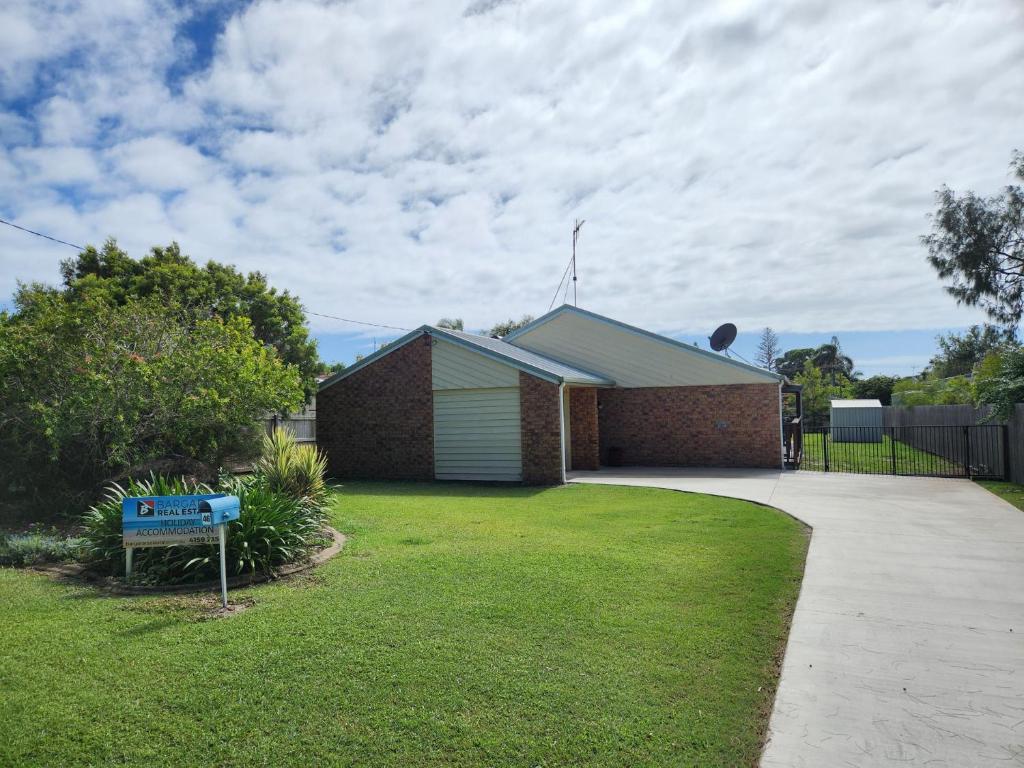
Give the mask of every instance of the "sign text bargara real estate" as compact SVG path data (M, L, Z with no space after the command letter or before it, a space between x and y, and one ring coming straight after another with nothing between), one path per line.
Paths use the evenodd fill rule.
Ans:
M123 531L123 547L132 548L179 545L214 544L218 542L218 534L210 512L200 512L200 502L221 497L220 494L181 496L161 496L149 498L131 498L123 500L122 509Z

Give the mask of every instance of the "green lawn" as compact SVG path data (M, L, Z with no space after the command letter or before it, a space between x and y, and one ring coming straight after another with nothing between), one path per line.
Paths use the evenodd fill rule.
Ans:
M1024 510L1024 485L1012 482L980 480L977 483L991 492L1000 497L1019 509Z
M342 554L308 577L231 594L234 601L252 600L252 607L230 618L209 619L209 598L112 598L31 572L0 569L0 766L159 765L547 766L576 765L750 766L756 764L792 608L798 592L808 540L803 526L777 511L743 502L660 490L581 486L541 490L446 484L350 484L337 494L334 524L352 537Z
M824 434L812 432L804 435L802 469L824 471L826 441L830 471L872 474L893 474L892 454L895 447L897 473L902 474L964 476L963 466L939 456L913 447L899 440L892 441L888 435L882 435L882 442L836 442Z

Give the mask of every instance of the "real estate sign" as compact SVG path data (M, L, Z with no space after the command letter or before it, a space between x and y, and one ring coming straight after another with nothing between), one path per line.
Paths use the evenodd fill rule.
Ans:
M218 543L220 552L220 582L223 608L227 609L226 542L228 522L240 519L240 500L238 496L222 494L206 494L204 495L136 497L125 498L122 503L122 534L126 557L125 577L131 578L134 548L146 547Z
M200 502L221 498L222 494L207 494L205 495L134 497L124 499L122 503L123 546L130 548L218 543L219 539L208 505L205 512L200 510Z

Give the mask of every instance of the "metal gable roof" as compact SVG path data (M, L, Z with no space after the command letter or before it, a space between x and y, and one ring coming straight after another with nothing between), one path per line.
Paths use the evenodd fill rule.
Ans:
M551 311L505 337L505 341L515 346L515 339L548 322L565 313L570 313L657 341L674 348L704 357L754 373L775 381L784 381L784 376L734 359L721 354L710 351L655 333L567 304L563 304Z
M443 328L424 326L423 328L433 335L458 343L530 373L559 382L597 386L614 386L614 381L605 377L569 365L548 357L518 347L500 339Z
M318 390L323 390L386 355L400 348L417 337L426 334L447 340L531 374L552 382L596 386L614 386L614 381L515 346L499 339L447 329L424 325L336 373L319 384Z

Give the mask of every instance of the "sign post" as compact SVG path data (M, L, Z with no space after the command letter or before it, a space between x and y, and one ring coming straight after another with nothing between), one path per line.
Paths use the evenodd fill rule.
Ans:
M205 517L209 516L211 523L217 527L220 552L220 573L222 604L223 609L227 609L226 545L226 531L228 522L238 519L240 514L240 502L238 496L220 496L215 498L204 500L199 503L199 510Z
M131 578L134 548L141 547L212 544L219 543L222 608L227 608L226 550L226 530L228 522L239 519L241 502L238 497L221 494L205 494L184 496L129 497L122 500L122 538L126 553L126 577ZM217 529L216 534L211 530L213 526Z
M220 551L220 574L222 605L223 609L227 610L227 589L226 566L226 524L220 524L218 528Z

